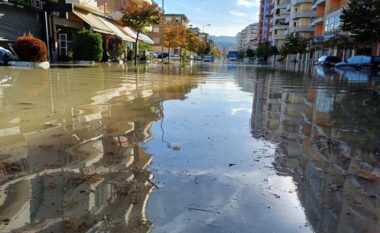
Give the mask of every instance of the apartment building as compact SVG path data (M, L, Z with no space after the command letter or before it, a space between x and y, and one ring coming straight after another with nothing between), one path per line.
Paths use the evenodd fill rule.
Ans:
M270 41L271 33L272 22L271 20L273 16L273 6L274 8L273 0L261 0L260 3L259 25L259 29L258 33L259 37L259 42L266 42Z
M315 39L320 41L322 40L326 40L332 37L341 33L340 25L341 25L340 15L341 15L343 7L347 4L348 0L314 0L312 8L316 13L316 17L312 20L311 25L314 26L314 35Z
M152 29L151 31L147 33L149 37L153 39L154 43L154 45L152 49L154 52L162 52L163 47L162 46L162 40L161 38L163 30L164 32L165 25L172 23L182 24L183 26L188 27L190 21L185 14L164 14L161 19L161 24L158 24L152 25ZM167 47L166 49L164 48L165 51L167 51ZM199 28L198 31L199 33Z
M286 35L293 34L298 35L304 38L311 38L313 37L314 29L311 24L312 19L316 16L316 12L312 9L312 7L314 0L291 0L290 4L288 5L287 9L290 13L289 20L289 28L287 33L285 33Z
M289 12L287 11L287 7L290 2L290 0L275 0L274 3L273 13L273 17L271 20L272 27L271 30L271 45L274 46L278 47L278 48L285 43L286 39L286 37L285 33L289 28L289 23L287 22L286 21L289 16Z
M249 25L240 32L238 33L236 37L237 47L238 50L255 49L256 49L259 41L259 23L255 23Z
M152 2L149 0L97 0L97 6L100 12L115 19L119 19L121 18L123 14L122 9L124 9L128 6L132 4L137 5L143 4L145 2Z

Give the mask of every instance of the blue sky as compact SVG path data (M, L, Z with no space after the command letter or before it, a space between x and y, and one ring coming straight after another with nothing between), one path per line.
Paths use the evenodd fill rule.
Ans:
M211 26L206 26L204 31L210 34L219 36L221 35L234 36L246 26L252 23L258 22L259 6L259 0L165 0L165 13L174 13L185 14L190 20L190 24L194 27L198 27L202 30L204 25L211 24ZM162 0L154 0L160 5L162 4Z

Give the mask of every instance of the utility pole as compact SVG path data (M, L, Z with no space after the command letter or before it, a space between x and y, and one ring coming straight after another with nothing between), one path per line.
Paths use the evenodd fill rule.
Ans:
M164 59L164 55L163 40L163 36L164 30L165 18L163 14L162 18L161 37L160 44L161 42L161 60L163 64ZM162 7L161 5L162 9L164 15L164 8L165 0L162 0Z

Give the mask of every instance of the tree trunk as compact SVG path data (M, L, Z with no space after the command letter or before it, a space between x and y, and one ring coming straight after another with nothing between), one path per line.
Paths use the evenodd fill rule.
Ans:
M170 63L170 46L168 49L168 59L167 57L168 60L169 65Z
M137 31L135 43L134 48L135 52L134 50L134 64L137 65L137 58L138 50L137 52L138 46L138 41L140 32L138 31Z

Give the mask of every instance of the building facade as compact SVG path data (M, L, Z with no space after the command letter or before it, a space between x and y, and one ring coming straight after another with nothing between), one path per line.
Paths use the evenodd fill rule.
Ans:
M255 23L249 25L236 35L236 39L237 49L239 50L256 49L259 42L259 23Z

